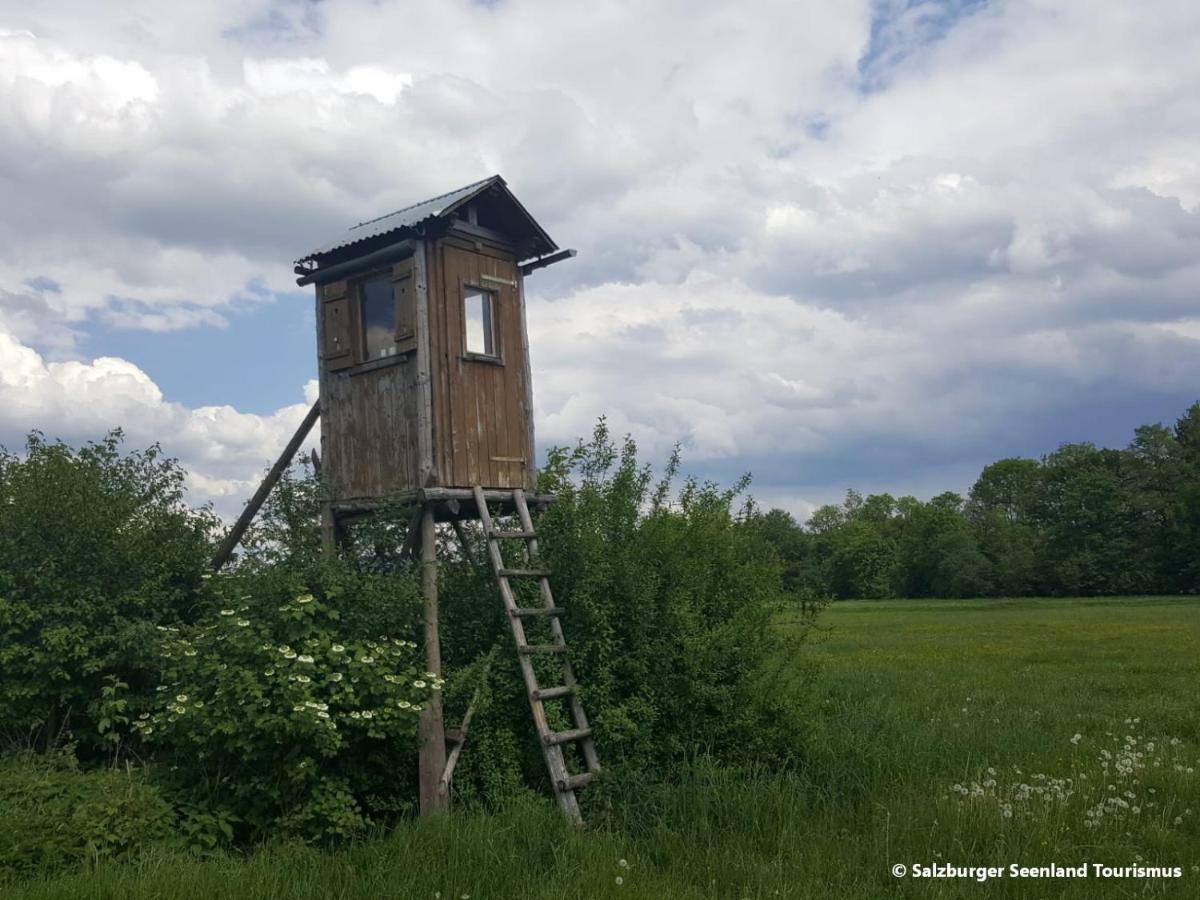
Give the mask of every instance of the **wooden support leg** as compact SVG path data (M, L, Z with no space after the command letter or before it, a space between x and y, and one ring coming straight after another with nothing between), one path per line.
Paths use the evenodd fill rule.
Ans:
M336 515L329 503L322 506L321 517L321 534L322 548L324 556L331 558L336 555L338 540L338 526L336 520Z
M427 707L422 711L419 723L419 803L421 816L429 816L447 810L449 805L448 795L441 790L441 780L446 767L446 749L441 694L434 691ZM424 604L424 629L426 664L427 670L436 675L441 675L440 643L439 638L437 581L438 569L434 513L432 505L425 505L422 515L420 531Z
M215 571L220 569L229 559L256 514L277 482L290 464L292 459L320 415L320 406L319 401L312 406L277 460L222 542L211 563L211 568Z
M417 506L410 516L404 541L400 553L401 559L411 556L415 559L421 545L421 535L422 523L425 512L423 507Z
M477 561L471 547L460 521L455 518L452 522L452 526L464 553L468 561L473 567L478 565Z

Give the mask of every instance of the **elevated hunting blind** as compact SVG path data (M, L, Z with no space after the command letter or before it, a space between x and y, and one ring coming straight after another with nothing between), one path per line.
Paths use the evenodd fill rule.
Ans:
M322 469L333 521L368 511L386 500L468 494L477 485L489 490L532 489L535 475L531 380L522 281L530 271L575 254L560 249L513 195L502 178L497 175L362 224L298 261L299 284L316 284L316 316L319 368Z
M427 671L441 674L437 586L437 521L451 521L466 560L476 563L462 520L479 520L477 546L484 546L510 626L536 730L559 807L572 822L582 822L575 792L600 774L600 765L569 657L558 606L539 552L531 510L553 498L530 496L535 479L532 396L522 280L529 273L575 254L559 248L510 192L502 178L495 176L356 226L295 264L299 285L315 285L320 395L212 559L217 570L229 559L255 515L316 422L321 421L320 471L326 496L322 529L326 553L338 553L340 523L390 503L411 509L405 552L419 553L422 566L424 655ZM479 692L455 730L446 732L439 693L422 710L419 728L420 809L424 815L448 808L450 784ZM505 544L523 558L505 562ZM553 721L572 723L572 727L555 731ZM543 642L529 640L540 626ZM492 514L511 516L505 526Z
M494 176L359 225L296 263L298 285L315 285L319 397L217 551L212 566L218 570L231 556L253 518L318 419L321 423L321 454L316 456L326 497L321 521L326 553L337 554L342 523L369 514L387 503L411 509L404 552L418 553L422 564L424 656L428 672L441 674L437 581L437 521L450 521L464 552L455 561L477 563L461 521L479 520L475 546L484 548L507 614L535 726L557 802L570 821L582 823L575 792L600 774L600 765L569 657L558 604L538 552L538 539L530 509L553 499L531 495L535 481L532 395L523 284L528 273L574 255L574 250L560 250L498 177ZM435 692L421 713L419 729L419 802L423 815L448 809L450 784L480 692L453 731L445 730L440 694ZM505 526L492 515L510 516ZM552 722L572 723L556 731ZM539 627L544 637L529 640Z

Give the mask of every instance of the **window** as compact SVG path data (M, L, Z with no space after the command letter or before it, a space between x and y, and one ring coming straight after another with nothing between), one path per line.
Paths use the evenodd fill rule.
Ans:
M392 280L389 275L366 280L360 285L361 319L363 338L363 360L368 361L391 356L396 353L395 337L396 333L396 312Z
M466 287L464 293L465 348L467 353L497 357L494 322L494 302L492 293L473 287Z

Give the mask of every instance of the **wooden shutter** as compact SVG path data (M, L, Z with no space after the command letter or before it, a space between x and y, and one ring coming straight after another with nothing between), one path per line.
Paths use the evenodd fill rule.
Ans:
M346 281L337 281L322 287L323 339L322 358L328 371L337 371L353 365L351 331L350 298L348 294L348 285Z
M410 257L394 264L392 278L394 289L396 316L396 352L402 354L416 350L416 299L415 295L414 260Z

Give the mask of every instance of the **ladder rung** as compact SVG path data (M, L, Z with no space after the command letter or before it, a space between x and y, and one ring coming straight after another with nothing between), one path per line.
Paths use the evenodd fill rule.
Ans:
M560 732L551 732L546 734L543 738L543 743L547 745L555 745L590 737L592 734L592 728L584 728Z
M548 577L550 574L549 570L541 569L513 569L501 568L498 574L502 577L528 577L539 578Z
M487 535L491 539L531 539L537 537L536 532L532 531L492 531Z
M532 695L534 699L541 701L554 699L570 695L576 693L576 686L565 685L542 689L535 690Z
M564 654L568 653L568 645L522 645L518 647L519 653L523 655L558 654Z
M569 777L558 782L559 791L573 791L578 788L585 786L596 778L595 774L589 772L569 776Z
M563 614L564 610L559 607L536 607L532 608L514 608L510 614L520 617L559 616Z

